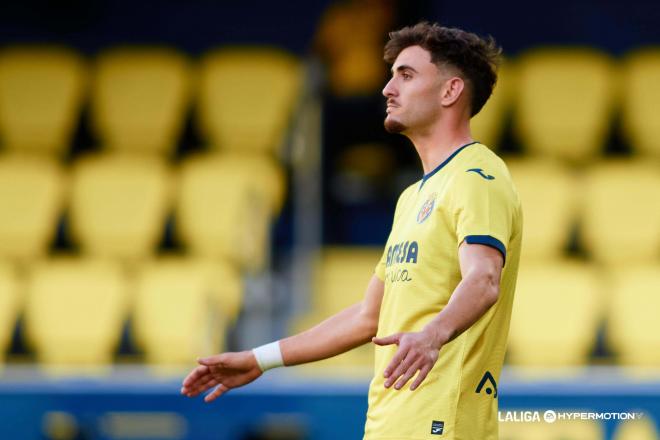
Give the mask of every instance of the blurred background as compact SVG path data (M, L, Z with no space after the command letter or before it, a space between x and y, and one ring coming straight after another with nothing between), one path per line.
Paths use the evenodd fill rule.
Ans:
M368 346L313 365L278 370L210 405L178 396L180 383L200 355L247 349L304 329L360 299L386 242L398 193L423 175L415 151L405 138L383 132L384 102L380 92L389 75L381 53L388 31L425 19L495 37L505 50L495 94L473 122L473 136L505 158L522 198L525 220L523 252L505 369L500 380L498 397L501 411L645 412L639 420L502 421L501 439L601 439L634 440L657 439L660 404L660 3L646 0L523 3L371 0L270 2L74 0L64 1L25 0L0 4L0 437L35 439L361 439L373 350Z

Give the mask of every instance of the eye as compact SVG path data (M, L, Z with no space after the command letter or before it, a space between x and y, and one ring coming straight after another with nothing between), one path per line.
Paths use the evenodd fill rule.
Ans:
M406 72L405 72L401 74L403 75L402 76L404 80L408 80L412 78L412 75L410 73Z

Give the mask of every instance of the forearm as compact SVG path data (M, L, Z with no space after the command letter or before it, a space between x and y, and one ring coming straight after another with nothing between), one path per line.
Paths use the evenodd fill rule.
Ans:
M362 303L358 303L334 315L312 328L296 335L280 340L280 347L284 364L288 366L321 360L340 354L370 341L376 333L377 317L369 316Z
M499 289L499 276L496 280L493 276L481 274L464 278L455 289L448 304L430 323L425 326L424 331L430 333L438 347L452 340L461 334L481 318L497 300Z

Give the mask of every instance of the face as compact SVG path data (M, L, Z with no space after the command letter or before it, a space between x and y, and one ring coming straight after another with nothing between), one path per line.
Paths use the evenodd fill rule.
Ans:
M418 130L435 123L439 118L444 107L455 100L447 101L449 89L456 86L452 81L459 80L462 85L462 80L442 71L432 62L430 53L419 46L410 46L400 52L392 67L392 77L383 90L383 94L387 99L387 114L384 124L386 130L391 133L407 133L413 130Z

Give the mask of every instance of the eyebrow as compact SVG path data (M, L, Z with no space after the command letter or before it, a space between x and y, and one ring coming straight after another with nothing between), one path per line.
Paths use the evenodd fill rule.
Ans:
M399 65L396 69L397 72L400 72L406 70L410 70L415 73L418 73L414 68L408 65ZM392 74L394 74L395 70L393 67L391 70Z

